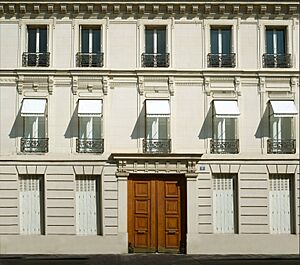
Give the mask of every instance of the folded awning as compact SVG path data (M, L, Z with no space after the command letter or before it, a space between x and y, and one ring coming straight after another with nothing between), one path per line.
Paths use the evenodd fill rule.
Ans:
M240 114L240 112L238 106L237 101L233 100L229 101L230 100L222 100L224 101L219 100L215 100L214 102L214 106L215 114L217 118L237 118Z
M146 115L149 116L166 116L170 115L170 109L169 100L146 100Z
M45 115L46 103L47 102L46 99L23 99L23 101L21 111L21 116L43 116Z
M83 99L80 99L78 104L78 116L81 117L87 117L96 116L100 117L102 114L102 100Z
M272 100L270 101L273 111L274 117L292 117L298 114L294 101L290 100L282 101Z

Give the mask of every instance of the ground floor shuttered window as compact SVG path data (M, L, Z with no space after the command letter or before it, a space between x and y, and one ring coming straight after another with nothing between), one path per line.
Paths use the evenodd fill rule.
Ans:
M271 233L277 234L282 233L291 233L292 231L291 219L292 215L291 206L292 197L291 186L291 175L287 174L271 174L270 177L269 201L270 217L270 227Z
M22 175L19 180L20 186L20 234L42 234L43 232L43 198L43 176L29 175Z
M235 233L235 193L234 182L235 176L231 175L221 174L213 177L213 223L214 233Z
M99 191L97 178L93 176L77 176L76 179L76 233L79 235L97 235L99 230L98 227L98 211Z

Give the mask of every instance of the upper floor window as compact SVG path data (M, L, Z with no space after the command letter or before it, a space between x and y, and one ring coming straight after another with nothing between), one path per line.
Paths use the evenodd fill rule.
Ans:
M164 27L147 27L145 30L145 51L142 55L142 63L143 67L169 67L169 53L167 53L166 36L166 28Z
M76 148L77 148L77 152L84 153L103 153L104 149L104 141L102 137L101 127L102 123L102 100L84 99L80 99L78 109L78 136Z
M99 27L83 27L82 26L81 31L80 52L77 53L77 57L76 58L77 62L77 66L82 67L102 67L103 65L103 54L101 51L101 28Z
M231 32L231 28L212 28L210 34L211 32L211 53L208 54L208 66L211 67L235 67L235 54L231 52L232 41Z
M28 26L27 31L27 52L25 52L24 51L22 61L23 59L23 66L33 66L48 67L49 65L49 60L50 54L48 51L48 36L47 27L45 26Z
M237 119L240 113L238 108L237 101L215 100L213 106L213 137L211 140L210 149L211 147L211 153L222 154L235 153L239 153L239 141L237 138Z
M287 54L286 35L286 29L282 28L266 28L266 42L265 53L263 56L263 61L264 67L277 68L284 68L291 67L291 55Z
M171 150L170 129L170 111L169 100L146 100L146 133L145 138L143 142L143 149L145 153L169 153Z
M47 102L46 99L24 99L22 104L21 115L23 118L23 136L21 139L21 152L48 152L48 140L47 136L46 115L46 106Z
M282 154L295 153L296 145L296 141L293 135L293 117L298 114L295 105L293 101L275 101L271 100L269 108L270 112L269 120L270 136L268 140L268 153L280 153Z

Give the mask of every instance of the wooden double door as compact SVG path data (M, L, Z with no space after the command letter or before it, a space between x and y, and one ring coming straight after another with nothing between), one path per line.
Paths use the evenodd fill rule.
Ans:
M136 252L170 252L181 253L185 251L186 231L186 184L184 175L150 175L138 176L134 175L129 177L128 182L128 231L129 251Z

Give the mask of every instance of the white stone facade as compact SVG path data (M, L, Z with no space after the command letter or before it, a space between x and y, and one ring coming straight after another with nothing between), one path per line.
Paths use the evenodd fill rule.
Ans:
M182 174L186 179L186 234L185 251L189 254L296 254L299 250L300 205L299 142L299 1L200 1L92 1L22 1L0 1L0 254L39 253L69 254L128 253L127 179L134 174ZM154 100L168 100L170 109L168 135L171 140L171 152L144 154L143 144L147 129L145 125L145 101ZM78 235L76 231L76 176L95 176L97 184L97 232L92 235ZM103 153L78 152L79 100L101 100L101 132ZM240 113L235 119L235 140L238 140L237 153L222 149L221 154L212 151L214 101L236 101ZM21 234L20 178L42 176L41 209L40 234ZM234 227L231 233L216 233L216 227L213 179L217 176L234 176ZM33 115L23 109L24 99L46 99L46 106L42 114L45 119L45 131L42 138L47 138L47 150L26 149L21 139L25 138L26 114ZM273 231L270 178L289 178L288 231ZM290 101L298 112L286 114L290 119L288 136L286 148L279 145L270 149L271 126L272 101ZM167 64L145 66L141 58L146 51L146 29L165 30L165 51L169 56ZM100 50L103 54L102 67L77 67L76 54L83 51L83 30L89 29L91 42L93 29L100 29ZM212 53L212 29L230 29L230 53L235 56L229 67L209 65L208 54ZM283 30L285 54L290 54L281 67L277 61L269 67L263 59L267 51L267 30ZM32 66L24 53L30 52L29 29L34 29L36 41L42 38L41 30L45 28L49 67L35 57ZM37 41L35 51L40 53L43 43Z

